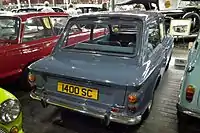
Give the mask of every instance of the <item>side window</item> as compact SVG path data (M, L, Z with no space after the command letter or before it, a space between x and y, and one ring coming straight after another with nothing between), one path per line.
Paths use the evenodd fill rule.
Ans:
M23 42L27 42L29 41L36 40L44 38L47 38L53 36L53 34L51 24L48 17L41 17L39 18L34 18L27 20L24 26L24 31Z
M68 18L69 17L59 17L55 16L57 17L50 17L51 22L53 27L54 32L56 35L60 35L63 31L66 25Z
M69 35L70 33L70 35L75 34L81 33L82 31L81 27L77 26L79 25L74 24L71 28L70 31Z
M160 38L160 32L158 23L155 21L154 23L150 24L148 34L148 48L152 49L156 48L156 47L160 42L161 41Z

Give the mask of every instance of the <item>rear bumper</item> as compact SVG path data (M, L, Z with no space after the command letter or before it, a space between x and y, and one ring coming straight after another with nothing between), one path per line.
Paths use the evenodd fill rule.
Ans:
M106 123L113 122L119 123L127 125L135 125L140 123L142 119L142 115L141 114L132 116L130 116L124 113L115 113L111 112L111 109L106 110L101 108L93 107L89 106L85 104L81 104L81 105L77 103L70 101L65 100L64 102L55 98L46 96L45 97L41 95L36 95L33 90L30 95L32 99L38 100L42 102L42 104L49 104L54 105L59 107L63 107L74 111L79 112L83 114L98 118L99 118L105 121Z
M200 118L200 113L198 112L193 111L182 106L178 103L177 104L177 110L182 113L193 117Z

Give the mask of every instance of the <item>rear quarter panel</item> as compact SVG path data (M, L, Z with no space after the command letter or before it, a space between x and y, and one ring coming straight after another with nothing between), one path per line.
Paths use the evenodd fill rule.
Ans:
M200 76L200 54L199 49L200 51L199 45L197 49L193 48L195 47L193 45L192 49L190 49L188 56L187 64L185 68L184 74L182 78L182 80L180 86L179 104L184 107L188 109L192 110L196 112L200 112L200 93L199 74ZM195 88L195 93L192 102L188 102L186 99L186 89L188 85L193 85ZM193 71L189 72L187 71L190 65L194 66L194 67ZM197 42L200 42L200 40L197 40Z

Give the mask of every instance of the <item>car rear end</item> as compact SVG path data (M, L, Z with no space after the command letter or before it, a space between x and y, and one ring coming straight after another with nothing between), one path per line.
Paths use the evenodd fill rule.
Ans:
M13 80L17 78L17 76L13 76L13 75L17 75L18 71L13 71L18 69L16 67L14 64L12 67L14 67L15 68L11 70L11 66L7 61L10 60L10 56L8 56L8 52L6 51L11 51L10 48L11 47L13 47L14 48L16 44L18 44L19 37L20 31L20 26L21 22L19 18L12 15L1 14L0 17L0 82L2 83L6 83L11 80ZM7 63L5 63L6 61Z
M66 108L72 110L95 117L105 120L106 123L109 123L111 121L125 124L129 125L133 125L138 123L141 121L141 117L142 113L141 107L144 94L142 93L143 89L138 89L135 87L129 87L125 84L117 83L108 79L107 81L101 80L94 78L94 80L89 80L85 77L80 77L72 76L74 77L65 76L60 73L56 73L35 71L32 69L30 69L29 77L29 81L32 85L33 91L32 89L31 96L32 98L41 101L42 107L46 107L50 104L57 106ZM94 76L99 72L93 72ZM68 75L72 75L69 72Z
M62 35L61 41L54 50L54 54L46 58L36 62L29 66L30 71L29 76L29 81L33 88L31 95L32 98L40 101L45 108L49 104L50 104L62 107L95 117L102 119L108 124L111 121L131 125L137 124L141 122L143 112L145 107L143 102L144 92L143 88L136 87L136 82L143 73L139 73L138 64L137 48L136 44L140 41L139 37L141 25L139 20L128 16L124 18L120 16L120 22L115 20L119 18L118 14L111 18L107 14L105 17L101 15L98 17L92 16L91 20L88 16L79 19L73 18L67 26L66 37ZM70 39L70 31L75 27L74 23L85 28L81 29L87 29L90 34L90 39L88 38L73 45L67 44L69 43L68 36ZM105 35L96 37L96 30L105 29ZM123 34L125 38L121 38ZM111 25L110 29L107 27ZM108 30L113 30L108 32Z

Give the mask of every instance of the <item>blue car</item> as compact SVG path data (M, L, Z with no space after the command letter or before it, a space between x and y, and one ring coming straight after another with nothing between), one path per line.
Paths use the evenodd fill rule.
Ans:
M199 96L200 90L199 80L200 64L199 65L200 61L199 55L200 53L200 34L198 34L198 36L194 43L192 47L189 51L187 63L184 74L182 78L179 97L177 105L177 113L179 121L180 122L184 122L181 120L186 120L186 119L194 117L199 118L200 118L200 100ZM193 116L192 117L188 117L191 116Z
M61 37L51 55L40 60L34 63L29 66L29 82L34 88L30 94L31 98L41 101L45 108L49 104L73 110L84 114L102 119L107 125L111 122L115 122L128 125L132 125L139 124L151 110L153 100L154 92L169 64L173 46L173 38L165 32L164 15L155 12L130 11L132 12L107 12L87 14L83 14L79 16L70 18ZM75 35L77 40L72 39Z

